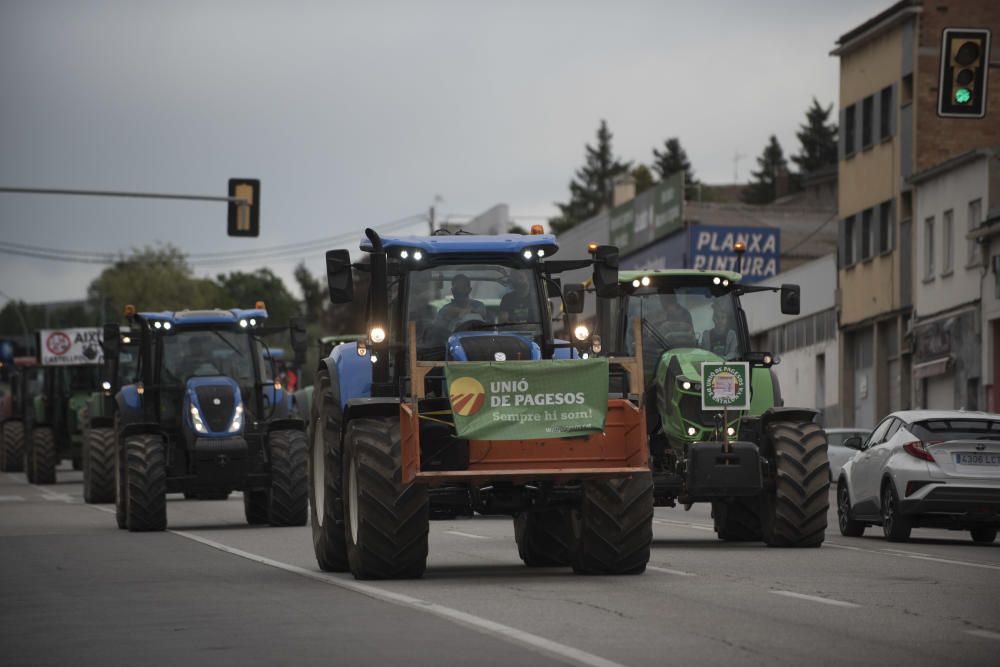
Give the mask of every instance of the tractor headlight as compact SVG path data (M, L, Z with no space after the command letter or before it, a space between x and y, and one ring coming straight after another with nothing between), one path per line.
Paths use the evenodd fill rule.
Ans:
M692 390L691 389L693 385L689 380L683 380L681 383L681 388L686 391Z
M364 341L359 341L357 344L356 351L359 357L363 357L367 355L367 347Z
M107 392L111 390L112 386L110 381L104 380L101 384L103 390Z
M687 432L688 436L692 437L696 435L697 431L698 430L694 427L688 427Z
M243 408L242 404L238 404L235 409L233 417L228 429L229 433L235 433L240 431L243 424Z
M376 344L380 344L385 340L386 336L385 330L381 327L376 326L371 329L369 336L371 341Z
M736 434L736 429L731 426L727 428L727 433L729 437L734 437Z
M588 328L584 325L578 325L574 330L574 336L578 341L583 342L590 336L590 332Z
M196 432L201 433L207 433L208 431L198 407L193 404L190 407L190 412L192 423Z

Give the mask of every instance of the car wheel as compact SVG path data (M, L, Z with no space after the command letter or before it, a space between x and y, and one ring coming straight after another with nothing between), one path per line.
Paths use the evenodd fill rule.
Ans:
M862 537L866 527L864 523L851 518L851 506L849 493L846 481L842 477L837 484L837 509L839 530L843 536L854 537Z
M981 526L969 530L973 541L977 544L991 544L995 541L998 531L997 527L991 526Z
M881 511L883 532L887 540L893 542L903 542L909 539L912 527L912 520L900 514L898 497L891 482L887 481L883 486Z

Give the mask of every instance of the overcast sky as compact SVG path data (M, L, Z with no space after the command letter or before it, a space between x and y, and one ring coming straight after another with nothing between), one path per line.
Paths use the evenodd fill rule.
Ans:
M651 150L669 136L680 136L699 178L710 183L732 182L735 153L740 153L739 176L744 181L772 132L790 154L798 150L794 133L814 95L825 105L837 100L838 60L828 55L838 36L890 5L889 0L730 2L516 2L509 0L485 2L60 2L0 0L0 186L83 188L223 195L229 176L262 179L261 236L257 239L227 239L223 204L0 194L0 241L62 249L116 251L167 241L189 252L239 251L349 234L425 211L439 194L441 216L477 213L505 201L514 216L551 216L602 117L611 125L615 150L623 159L651 162ZM29 302L81 298L101 266L0 255L0 292ZM317 244L310 252L267 264L294 288L290 272L301 258L318 274L327 245ZM255 269L261 261L195 266L199 274Z

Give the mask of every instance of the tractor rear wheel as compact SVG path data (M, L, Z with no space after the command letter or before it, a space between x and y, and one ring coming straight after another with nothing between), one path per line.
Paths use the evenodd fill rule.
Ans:
M319 566L323 571L344 572L349 569L341 496L341 487L343 447L340 426L334 419L340 406L332 391L330 377L326 371L321 371L317 377L312 404L311 423L308 440L310 444L309 460L309 491L310 519L315 555Z
M820 426L811 422L771 422L767 427L767 434L774 465L774 485L761 495L762 529L764 542L773 547L819 547L824 541L829 503L829 466L826 434Z
M54 431L49 427L34 427L31 431L31 439L27 463L30 467L30 481L34 484L56 484L56 468L58 461Z
M343 481L348 560L351 571L357 579L390 579L419 578L425 571L428 551L429 503L427 488L421 485L402 483L399 418L357 418L348 423L344 449Z
M566 509L547 509L528 512L523 512L514 518L515 539L520 557L527 567L563 566L571 564L574 540L571 512Z
M583 497L580 509L575 514L575 546L572 563L574 571L579 574L639 574L644 572L650 556L654 502L654 487L651 473L643 472L630 477L605 480L587 480L583 486Z
M7 472L22 472L24 465L24 427L23 422L16 420L6 421L2 426L2 440L0 440L0 471Z
M86 503L108 503L115 500L115 452L114 443L115 433L112 428L91 428L85 435L82 447L84 498Z
M117 429L115 431L114 451L115 467L115 496L116 522L119 529L127 529L126 497L127 495L124 444L119 440Z
M738 497L728 501L712 501L712 514L718 538L725 541L737 542L748 541L760 541L762 537L760 517L760 499L758 495L753 497Z
M145 434L126 438L124 444L126 461L125 504L127 527L130 532L161 531L166 529L166 461L163 441L159 436Z
M249 525L263 525L268 523L268 511L270 500L270 492L266 489L254 489L252 490L244 490L243 495L245 518Z
M308 519L308 493L307 450L305 434L298 430L277 430L271 432L268 437L271 465L271 485L268 491L268 522L273 526L304 526Z

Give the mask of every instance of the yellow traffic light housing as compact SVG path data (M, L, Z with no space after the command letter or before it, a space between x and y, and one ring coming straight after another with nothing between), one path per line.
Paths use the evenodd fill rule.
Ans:
M228 183L228 197L229 195L227 230L229 236L246 237L259 237L260 183L259 179L230 179Z

